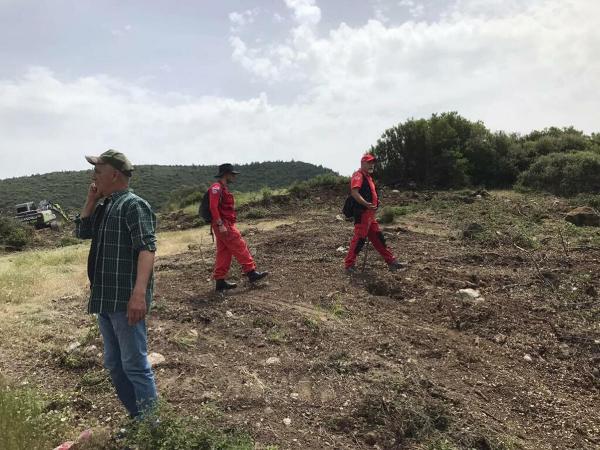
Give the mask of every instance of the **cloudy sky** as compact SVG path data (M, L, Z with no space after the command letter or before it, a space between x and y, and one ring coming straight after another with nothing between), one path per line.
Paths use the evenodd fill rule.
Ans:
M88 168L82 156L116 148L128 154L134 163L183 164L207 164L297 159L325 165L348 175L361 155L387 128L410 117L427 117L433 113L454 110L473 120L482 120L492 129L525 132L535 128L573 125L588 132L600 130L600 0L95 0L0 0L0 178L52 171Z

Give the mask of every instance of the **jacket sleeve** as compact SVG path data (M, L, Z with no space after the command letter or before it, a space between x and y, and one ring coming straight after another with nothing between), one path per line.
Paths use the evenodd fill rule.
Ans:
M134 249L138 251L148 251L155 252L157 248L156 244L157 240L155 232L156 226L156 216L147 202L140 200L131 202L126 213L126 221L127 227L130 233Z
M351 179L351 190L354 189L359 189L362 187L363 181L363 177L362 172L358 171L353 174L353 175Z
M209 203L211 215L213 223L215 223L222 219L220 213L219 206L222 194L222 187L216 184L211 187L209 193Z

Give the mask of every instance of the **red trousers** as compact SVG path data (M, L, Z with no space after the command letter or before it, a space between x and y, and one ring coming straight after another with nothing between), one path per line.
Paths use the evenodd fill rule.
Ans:
M374 247L381 255L385 260L389 264L395 261L395 257L386 245L385 240L375 216L375 211L367 210L362 213L360 223L355 224L354 235L347 255L345 261L345 267L348 268L355 264L358 254L362 249L366 241L367 237Z
M234 224L224 223L227 229L227 233L221 233L216 225L212 225L216 241L216 257L213 278L217 280L220 279L225 279L229 270L231 265L232 257L235 257L238 262L242 267L243 273L248 273L256 269L256 265L246 243L242 237L239 231Z

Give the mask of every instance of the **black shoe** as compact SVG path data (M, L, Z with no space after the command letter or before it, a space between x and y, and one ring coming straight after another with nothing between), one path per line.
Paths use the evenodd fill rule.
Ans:
M268 272L258 272L254 270L246 274L248 278L250 283L253 283L264 278L268 275Z
M237 284L228 282L223 279L219 279L221 280L216 280L216 290L217 292L221 292L225 290L228 290L237 288Z
M407 264L396 261L391 262L393 263L388 264L388 267L391 272L394 272L398 270L402 269L406 267L406 265Z

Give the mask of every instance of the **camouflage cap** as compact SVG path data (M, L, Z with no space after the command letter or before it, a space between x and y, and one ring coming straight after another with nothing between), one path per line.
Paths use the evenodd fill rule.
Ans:
M108 164L130 177L134 169L134 168L128 158L122 153L112 149L110 149L98 156L85 156L86 160L92 165L101 164Z

